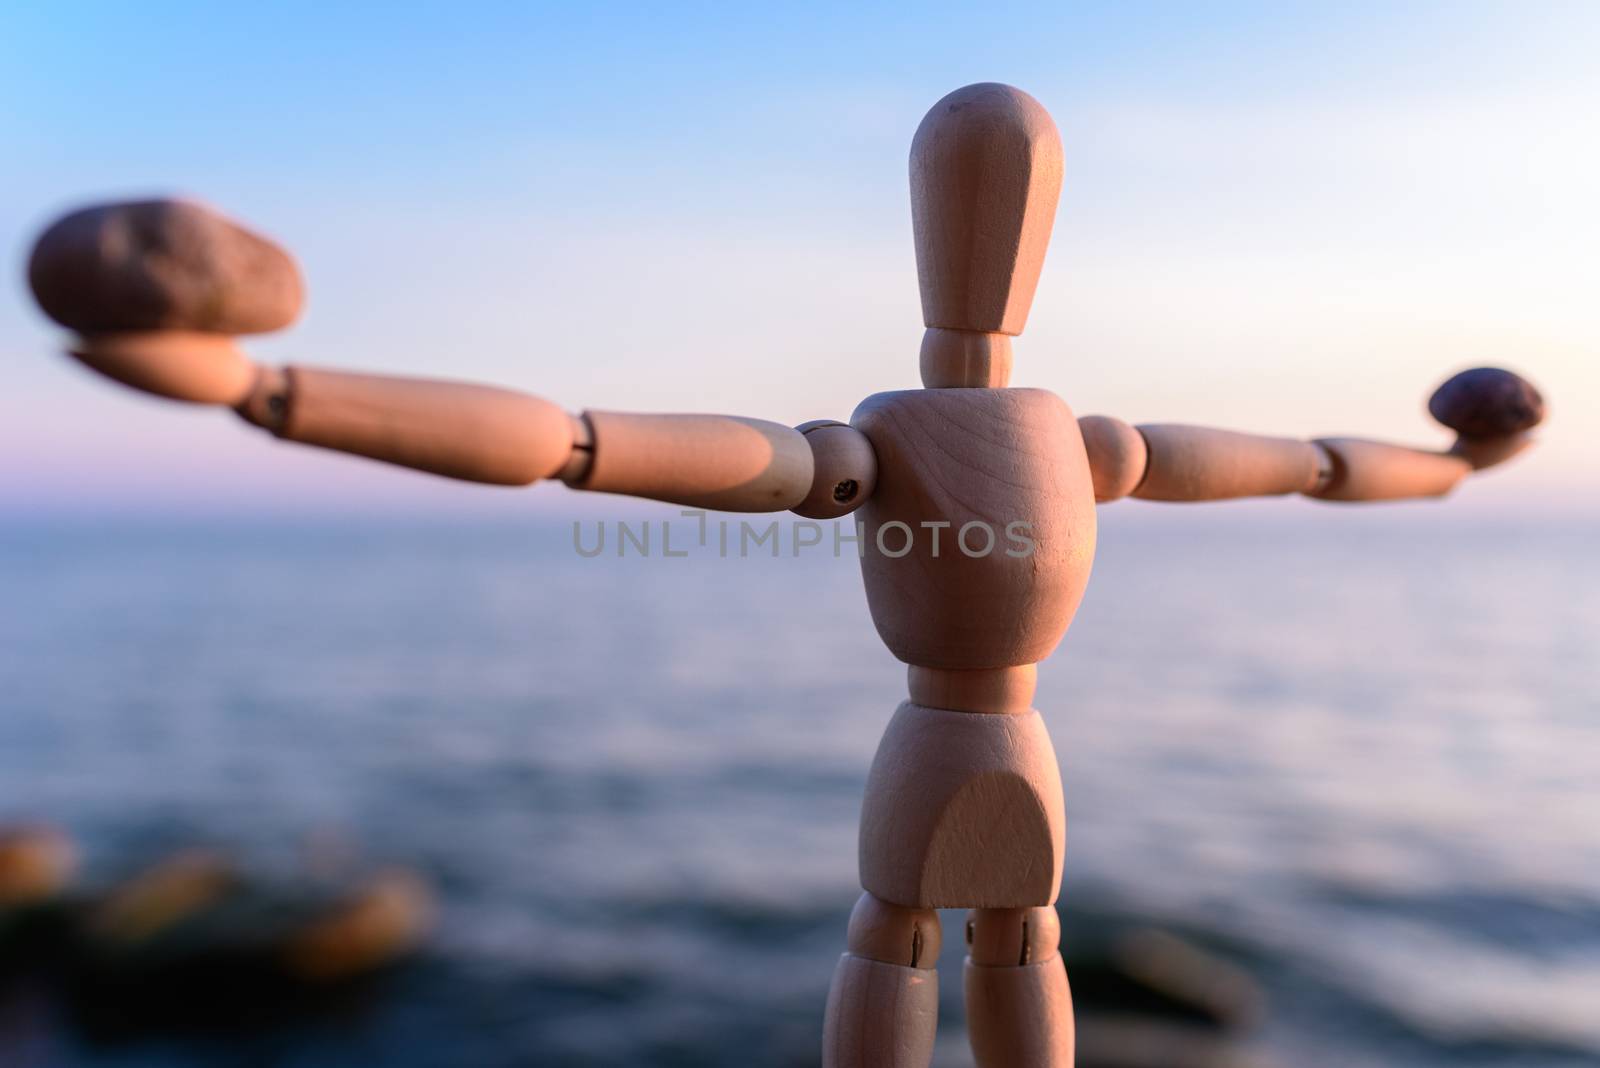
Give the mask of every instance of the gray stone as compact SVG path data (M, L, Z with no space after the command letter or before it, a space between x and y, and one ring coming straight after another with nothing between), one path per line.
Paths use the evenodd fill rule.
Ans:
M286 251L201 204L177 200L152 200L91 207L69 214L50 226L37 241L29 265L29 281L40 306L53 320L81 334L170 329L237 335L266 332L286 327L298 316L303 302L303 288L297 265Z

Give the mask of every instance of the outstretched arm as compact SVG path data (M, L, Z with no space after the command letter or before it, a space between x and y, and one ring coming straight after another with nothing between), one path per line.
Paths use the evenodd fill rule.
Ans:
M125 384L170 398L229 407L282 439L333 449L457 479L511 486L558 478L573 488L630 495L720 510L758 512L790 509L818 517L842 516L871 494L875 466L860 434L835 424L807 424L798 429L734 416L631 414L588 410L577 417L534 395L467 383L372 375L298 366L275 368L256 364L235 344L234 335L280 330L298 315L303 293L294 261L274 244L199 205L172 200L96 207L67 216L43 233L30 261L30 282L45 313L78 334L69 350L85 364Z
M1480 367L1454 376L1435 391L1428 408L1437 420L1459 435L1449 451L1433 451L1356 438L1326 438L1308 441L1252 435L1199 427L1157 424L1134 427L1106 416L1088 416L1080 420L1099 502L1127 496L1161 501L1201 501L1294 493L1335 501L1368 501L1445 495L1467 474L1504 462L1531 444L1530 430L1543 419L1543 400L1535 387L1509 371Z

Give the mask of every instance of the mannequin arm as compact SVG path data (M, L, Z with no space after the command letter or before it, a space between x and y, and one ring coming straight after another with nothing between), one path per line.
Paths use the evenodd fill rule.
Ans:
M1481 367L1457 375L1439 388L1428 405L1437 420L1458 433L1456 444L1448 451L1432 451L1355 438L1325 438L1307 442L1180 425L1133 426L1104 416L1089 416L1080 420L1099 502L1127 496L1161 501L1202 501L1293 493L1334 501L1370 501L1447 495L1466 475L1508 460L1533 442L1529 431L1543 419L1543 400L1530 384L1508 371Z
M765 421L718 415L649 415L591 411L575 417L539 397L486 386L299 367L273 368L255 364L232 336L281 329L297 316L303 296L297 267L280 247L203 206L182 201L153 201L92 208L66 216L41 235L30 262L30 283L44 312L78 334L69 349L81 362L127 385L178 400L232 407L246 420L286 440L350 453L457 479L515 486L557 477L575 489L625 494L717 510L844 514L871 494L858 443L833 424L797 430Z
M776 423L730 416L633 414L589 411L573 417L554 404L530 394L472 384L382 376L292 366L281 370L263 369L239 413L283 439L351 453L458 479L517 486L556 477L575 489L624 494L713 509L752 512L783 510L797 505L810 489L813 471L811 451L801 433Z
M469 383L364 374L301 366L276 368L253 364L228 337L168 331L81 337L71 350L84 363L127 384L168 396L232 406L241 417L285 440L358 455L451 478L500 485L523 485L557 477L574 489L625 494L717 510L757 512L783 510L799 506L811 491L815 464L807 436L777 423L731 416L637 414L588 411L577 417L535 395ZM242 396L209 396L212 382L246 382Z

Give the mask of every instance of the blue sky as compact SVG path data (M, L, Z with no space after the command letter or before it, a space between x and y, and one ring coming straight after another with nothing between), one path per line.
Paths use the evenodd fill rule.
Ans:
M311 289L307 315L294 330L251 347L261 358L483 379L536 391L569 407L727 411L776 419L843 418L867 392L914 386L920 331L904 167L910 136L925 109L948 90L976 80L1004 80L1032 92L1055 116L1067 150L1066 189L1029 329L1017 343L1016 384L1053 388L1078 410L1291 434L1358 433L1440 444L1420 405L1439 378L1468 363L1508 362L1545 386L1555 415L1537 459L1465 493L1475 508L1585 509L1600 485L1600 447L1577 417L1597 391L1600 149L1600 5L939 5L220 5L19 4L0 15L1 237L9 276L0 313L0 508L18 510L564 509L572 497L551 486L522 497L441 486L358 462L278 446L215 412L188 410L110 388L53 354L58 333L31 308L19 270L34 233L57 212L85 201L176 191L200 196L278 237L299 255Z

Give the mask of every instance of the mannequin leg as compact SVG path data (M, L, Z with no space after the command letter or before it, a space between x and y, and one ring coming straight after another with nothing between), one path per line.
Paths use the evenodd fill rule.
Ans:
M978 1068L1071 1068L1074 1057L1074 1023L1066 971L1058 952L1059 920L1053 906L1027 909L978 909L969 914L968 929L969 954L963 972L970 1042Z
M826 1008L823 1057L824 1068L927 1068L931 1060L937 1020L937 962L942 938L936 911L892 905L864 893L851 914L847 945L834 974Z

